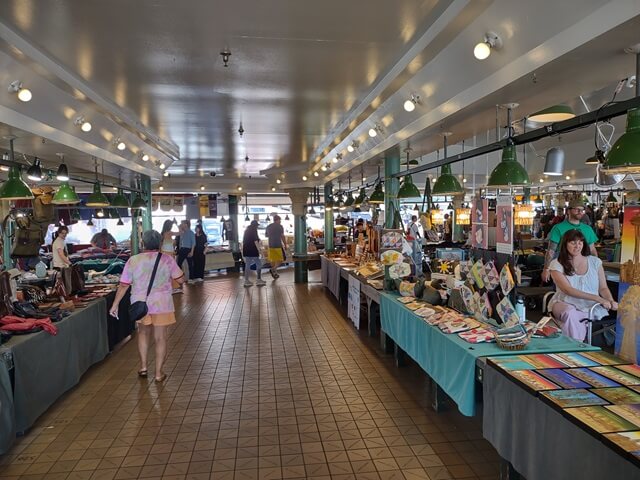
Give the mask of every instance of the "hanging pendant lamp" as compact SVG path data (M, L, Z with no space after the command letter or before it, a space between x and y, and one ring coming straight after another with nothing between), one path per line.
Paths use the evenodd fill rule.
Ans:
M634 174L640 173L640 108L636 108L628 111L626 131L614 144L607 156L603 166L603 170L609 173Z
M34 196L27 184L22 180L20 166L11 166L9 170L7 181L5 181L0 188L0 199L7 200L34 199Z
M554 176L561 176L564 172L565 154L563 149L555 147L549 149L546 155L545 164L543 172L545 175Z
M122 188L118 188L117 194L114 196L112 202L111 201L111 206L115 208L130 208L129 201L126 196L125 196Z
M456 177L452 174L451 165L447 164L442 166L441 174L433 186L431 194L439 196L454 195L465 192L463 188Z
M383 204L385 200L384 192L382 188L382 182L380 181L379 180L375 187L374 191L369 198L369 203L374 204Z
M418 188L413 182L412 175L408 175L404 176L402 185L400 187L397 194L397 198L405 200L410 199L420 198L421 196ZM406 155L406 162L403 164L407 165L407 171L412 162L409 159L412 150L409 146L405 149Z
M146 202L143 200L139 193L138 193L131 206L132 211L133 210L146 210L147 206Z
M93 193L89 195L85 204L89 207L107 207L111 205L107 197L101 191L101 187L99 182L95 182L93 189Z
M528 174L522 165L517 161L515 144L504 147L502 154L502 158L499 164L495 167L490 176L487 186L492 187L503 187L525 185L530 183Z
M529 116L528 119L539 123L550 123L557 122L573 118L576 116L571 107L567 105L555 105L542 110L541 110Z
M59 188L55 194L51 202L52 204L61 205L71 205L79 203L80 199L74 189L66 182L62 182Z

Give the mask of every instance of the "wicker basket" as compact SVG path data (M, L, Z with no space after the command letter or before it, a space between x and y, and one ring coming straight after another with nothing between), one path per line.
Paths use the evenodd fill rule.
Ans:
M522 325L515 326L496 331L495 336L496 342L499 348L511 351L520 351L526 348L531 338L531 334L528 334ZM522 333L515 339L511 338L514 333L518 334Z
M528 336L523 339L520 343L509 342L505 342L501 340L499 336L496 336L496 342L499 348L506 350L513 351L519 351L524 350L527 346L529 342L530 337Z

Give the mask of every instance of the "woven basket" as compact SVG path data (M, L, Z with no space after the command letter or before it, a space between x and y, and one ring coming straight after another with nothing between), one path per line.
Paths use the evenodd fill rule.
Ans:
M498 335L496 338L496 342L499 348L506 350L513 351L519 351L524 350L527 346L529 342L530 337L528 336L522 340L522 342L515 344L512 342L503 342Z

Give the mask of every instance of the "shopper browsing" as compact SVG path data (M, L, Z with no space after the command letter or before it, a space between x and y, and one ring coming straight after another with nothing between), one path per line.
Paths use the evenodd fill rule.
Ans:
M251 266L255 265L257 278L256 283L257 286L262 286L267 283L261 278L261 272L262 264L260 252L261 250L261 241L258 234L258 222L254 219L246 229L243 236L242 252L244 259L244 286L249 287L253 285L249 277Z
M194 283L195 274L193 258L196 241L194 232L190 228L189 220L186 220L181 223L179 230L179 245L177 261L177 265L181 268L184 261L186 260L189 270L189 278L188 283Z
M271 264L271 268L270 272L275 280L280 276L277 272L278 267L284 260L283 249L286 249L286 239L284 233L284 229L281 224L281 217L275 214L273 218L273 223L267 226L265 233L268 239L268 259Z
M193 257L194 269L194 282L203 282L204 278L205 263L206 261L205 251L207 243L207 237L201 224L197 224L195 228L195 244Z
M70 266L71 262L67 254L66 242L65 241L69 231L66 226L62 226L57 229L55 240L52 245L53 258L52 265L53 269L61 269Z

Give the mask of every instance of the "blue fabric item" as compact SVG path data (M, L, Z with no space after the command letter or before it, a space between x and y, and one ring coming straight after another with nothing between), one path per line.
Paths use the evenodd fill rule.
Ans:
M444 334L436 327L430 325L395 299L399 296L381 292L381 328L404 351L456 402L461 413L467 416L473 416L476 410L475 377L476 359L480 357L541 353L573 352L601 350L597 347L593 347L564 336L542 339L533 338L524 351L516 352L501 349L494 343L473 344L465 341L455 334Z
M180 248L188 248L190 249L194 247L196 242L195 233L191 230L187 230L186 232L180 235Z

